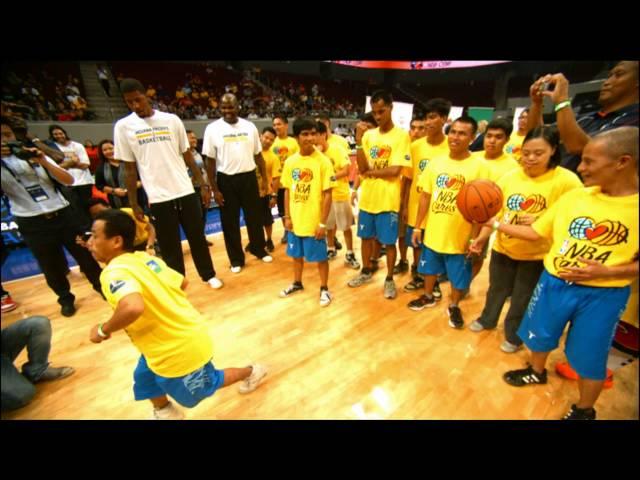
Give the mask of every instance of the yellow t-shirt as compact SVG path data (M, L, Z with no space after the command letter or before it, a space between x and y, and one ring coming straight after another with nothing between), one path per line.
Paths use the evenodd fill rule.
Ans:
M263 197L272 193L272 179L275 177L280 177L281 173L281 166L279 158L270 150L264 150L261 152L265 163L265 168L267 175L267 182L268 188L267 192L262 189L260 169L256 167L256 174L260 197Z
M134 246L137 246L141 244L146 242L148 238L147 225L150 221L148 216L144 216L144 221L139 221L136 217L132 209L127 207L119 209L127 214L135 220L136 227L136 231L134 241Z
M295 153L299 152L299 146L296 139L288 136L286 139L281 139L280 137L276 137L271 147L271 151L278 157L282 166L283 166L287 158Z
M108 302L114 310L122 298L132 293L140 293L144 301L144 313L125 329L133 343L146 358L149 368L158 375L171 378L187 375L205 365L213 357L213 345L204 318L191 304L180 286L184 277L167 266L163 260L151 256L144 252L124 253L111 261L103 270L100 277L102 290Z
M410 146L410 140L409 133L395 125L390 131L382 134L378 128L366 131L362 139L362 148L370 168L375 169L381 169L394 166L411 167ZM360 189L361 193L359 209L374 214L393 211L400 212L401 174L396 177L380 178L363 177Z
M613 197L603 194L598 186L571 190L564 195L542 216L531 226L540 235L552 241L551 249L544 259L545 268L551 274L557 277L559 271L568 266L579 267L584 266L576 258L581 257L598 261L607 266L616 266L631 263L638 251L639 235L639 194L620 197ZM586 286L603 287L623 287L631 284L634 278L614 278L610 279L597 279L578 283Z
M449 151L446 136L443 141L437 145L430 145L425 136L411 143L411 149L412 169L403 169L403 176L411 179L410 192L408 202L407 225L414 227L419 206L419 201L422 190L418 185L420 176L432 159L441 156L447 156ZM426 222L427 214L423 223L419 228L424 229Z
M512 133L509 140L505 146L504 151L505 153L514 157L518 163L520 162L521 154L522 144L526 135L519 135L517 131Z
M293 233L300 237L314 236L321 221L323 192L336 186L334 170L330 160L320 152L315 150L310 156L304 156L299 153L294 154L285 162L281 178L282 187L289 189L289 211L293 225Z
M431 195L429 210L423 243L431 249L439 253L454 254L464 254L468 245L472 229L472 224L466 221L457 208L456 199L460 190L465 184L477 179L486 179L488 175L488 168L485 161L473 155L464 160L453 160L448 155L436 158L430 162L420 177L418 186Z
M496 159L490 160L485 157L485 151L479 151L472 154L486 161L489 169L489 175L488 179L496 183L497 183L500 178L507 173L519 167L518 161L510 155L505 153Z
M533 215L539 217L550 208L564 193L583 186L576 174L562 167L558 166L535 178L530 178L520 167L506 174L497 182L503 193L504 201L502 210L498 213L498 217L503 223L518 224L521 214ZM493 249L516 260L542 260L550 248L552 244L546 240L535 242L528 241L515 238L501 232L497 232Z
M323 152L326 157L328 157L331 162L336 173L351 163L347 153L339 146L329 144L327 150ZM350 191L348 179L348 175L336 180L336 185L332 191L332 201L337 202L344 202L350 200Z
M345 138L340 135L334 134L332 134L328 139L327 141L329 145L333 145L339 147L343 149L347 155L349 155L351 151L351 149L348 142Z

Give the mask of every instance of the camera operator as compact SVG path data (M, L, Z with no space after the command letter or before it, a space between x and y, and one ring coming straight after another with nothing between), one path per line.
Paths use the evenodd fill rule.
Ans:
M5 117L15 136L17 141L22 142L25 146L38 148L51 158L58 164L59 164L65 160L64 152L55 147L48 144L28 132L28 128L26 122L22 118L14 116Z
M14 216L26 244L30 248L40 267L50 288L57 294L62 314L69 317L75 313L74 296L70 290L70 285L66 277L67 263L62 246L70 252L97 292L101 293L99 276L101 272L100 267L87 251L75 243L75 236L80 233L68 202L60 193L57 184L66 185L73 183L73 177L49 158L38 148L30 148L17 141L9 119L2 117L0 122L2 143L1 154L1 183L3 193L9 198Z

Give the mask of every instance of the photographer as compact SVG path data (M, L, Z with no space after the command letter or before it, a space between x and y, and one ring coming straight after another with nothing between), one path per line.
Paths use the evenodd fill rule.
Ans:
M66 171L58 166L38 148L30 148L17 141L9 119L2 117L0 122L2 143L1 156L1 179L2 191L10 200L11 208L26 245L30 248L40 267L50 288L57 294L62 314L69 317L75 313L74 296L70 291L70 286L66 276L66 260L62 246L70 252L97 292L101 292L99 278L101 270L99 266L89 253L75 243L75 235L81 233L77 227L67 201L60 193L57 184L70 185L74 178Z

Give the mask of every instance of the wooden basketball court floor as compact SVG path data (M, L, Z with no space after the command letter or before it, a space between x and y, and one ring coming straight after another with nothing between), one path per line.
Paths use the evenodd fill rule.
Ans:
M394 301L382 298L383 270L377 271L372 282L354 290L345 284L356 272L343 265L344 248L330 265L329 286L334 302L326 308L319 307L319 283L316 264L305 265L303 279L305 291L283 300L277 294L292 281L292 261L285 255L285 247L277 242L283 234L279 219L274 226L274 263L266 264L249 255L242 273L231 274L221 233L209 236L215 245L210 249L218 275L226 284L221 290L212 290L198 278L185 241L184 245L189 299L206 317L214 344L214 363L217 368L241 367L255 361L267 365L270 370L265 382L252 394L240 395L235 385L221 390L192 409L184 409L187 419L214 420L241 419L396 419L525 420L561 418L577 398L577 383L559 377L552 368L556 361L565 360L561 348L550 355L548 384L518 388L507 385L501 378L506 370L524 367L528 355L525 350L509 355L498 350L503 338L502 321L496 330L477 333L449 328L445 309L450 284L443 284L444 299L436 307L415 313L405 305L417 295L401 291L410 278L408 274L396 276L399 295ZM149 419L151 414L150 402L135 402L132 391L132 373L139 355L124 331L117 332L111 339L97 345L89 341L90 327L109 318L112 310L74 267L70 277L78 311L72 318L61 317L55 296L40 276L4 284L20 307L2 316L3 327L30 315L46 315L52 320L53 336L50 360L53 366L73 365L77 373L61 381L39 384L34 402L19 410L3 414L2 419ZM615 371L614 389L604 390L596 406L599 419L638 419L638 361ZM470 296L461 303L466 326L481 314L488 285L488 260L472 285ZM20 365L27 360L24 350L15 362ZM358 259L360 241L355 239ZM247 235L243 228L243 245Z

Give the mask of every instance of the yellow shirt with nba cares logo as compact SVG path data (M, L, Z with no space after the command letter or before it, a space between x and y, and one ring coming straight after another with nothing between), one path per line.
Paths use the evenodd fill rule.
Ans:
M499 157L492 160L485 158L485 151L479 151L472 154L486 161L489 169L489 175L488 179L496 183L502 176L511 171L520 167L519 163L510 155L504 153Z
M270 150L278 157L282 166L284 166L285 160L295 153L299 152L299 146L295 138L289 136L284 139L276 136L276 138L273 143Z
M519 225L522 215L531 215L537 218L543 215L565 193L576 188L582 188L582 183L576 174L562 167L558 166L535 178L530 177L519 167L503 176L497 183L503 194L503 209L497 214L500 222ZM497 232L496 239L493 246L494 250L516 260L542 260L550 248L552 244L546 239L534 242L518 239L501 232Z
M552 241L551 249L543 260L547 271L555 276L566 267L584 267L578 260L578 256L601 262L604 266L616 266L631 263L638 252L639 232L639 194L620 197L614 197L603 194L598 186L572 190L564 195L542 216L531 226L538 234ZM623 287L632 283L633 278L606 278L575 283L596 287Z
M268 190L264 191L262 187L260 169L256 167L256 173L260 197L264 197L272 192L272 179L275 177L280 177L282 171L282 167L279 158L270 150L262 150L262 156L264 160L267 177L267 182Z
M321 221L323 197L323 192L334 187L336 183L334 170L330 160L320 152L316 150L309 156L304 156L299 153L294 154L285 162L281 178L281 186L289 190L289 212L293 226L293 231L296 236L303 237L314 236Z
M487 166L485 161L473 155L464 160L453 160L448 155L439 157L431 161L420 177L418 187L431 196L423 243L429 248L439 253L454 254L463 254L467 249L472 229L472 224L466 221L458 209L456 202L457 196L460 190L465 184L477 179L486 179L489 175Z
M139 318L125 328L132 341L146 359L149 367L156 374L165 377L174 378L186 375L200 368L212 359L213 353L213 346L204 317L193 307L180 287L184 277L167 266L165 262L144 252L124 253L115 258L103 269L100 278L103 293L111 307L115 309L119 301L126 296L133 293L139 293L144 301L144 312Z
M412 166L411 168L403 170L403 177L411 178L411 182L407 212L407 225L414 227L415 222L419 206L419 201L422 190L418 185L419 179L422 173L433 158L441 156L447 156L449 152L447 138L445 137L441 143L437 145L433 145L428 142L426 136L412 142L410 147ZM426 215L423 224L417 228L425 229L426 221Z
M381 169L394 166L411 167L410 146L410 140L409 133L395 125L390 131L382 134L378 128L366 131L362 139L362 148L370 169ZM361 193L359 205L360 210L373 214L385 212L400 212L401 175L396 177L378 178L364 177L360 189Z
M351 163L347 152L343 150L340 146L329 144L327 149L323 153L331 162L336 173L345 167L350 165ZM348 179L348 175L336 180L336 185L332 191L332 201L339 202L350 201L350 191Z
M526 135L520 135L516 132L513 132L509 140L505 146L504 150L506 154L511 155L519 163L521 158L522 152L521 153L523 141Z

